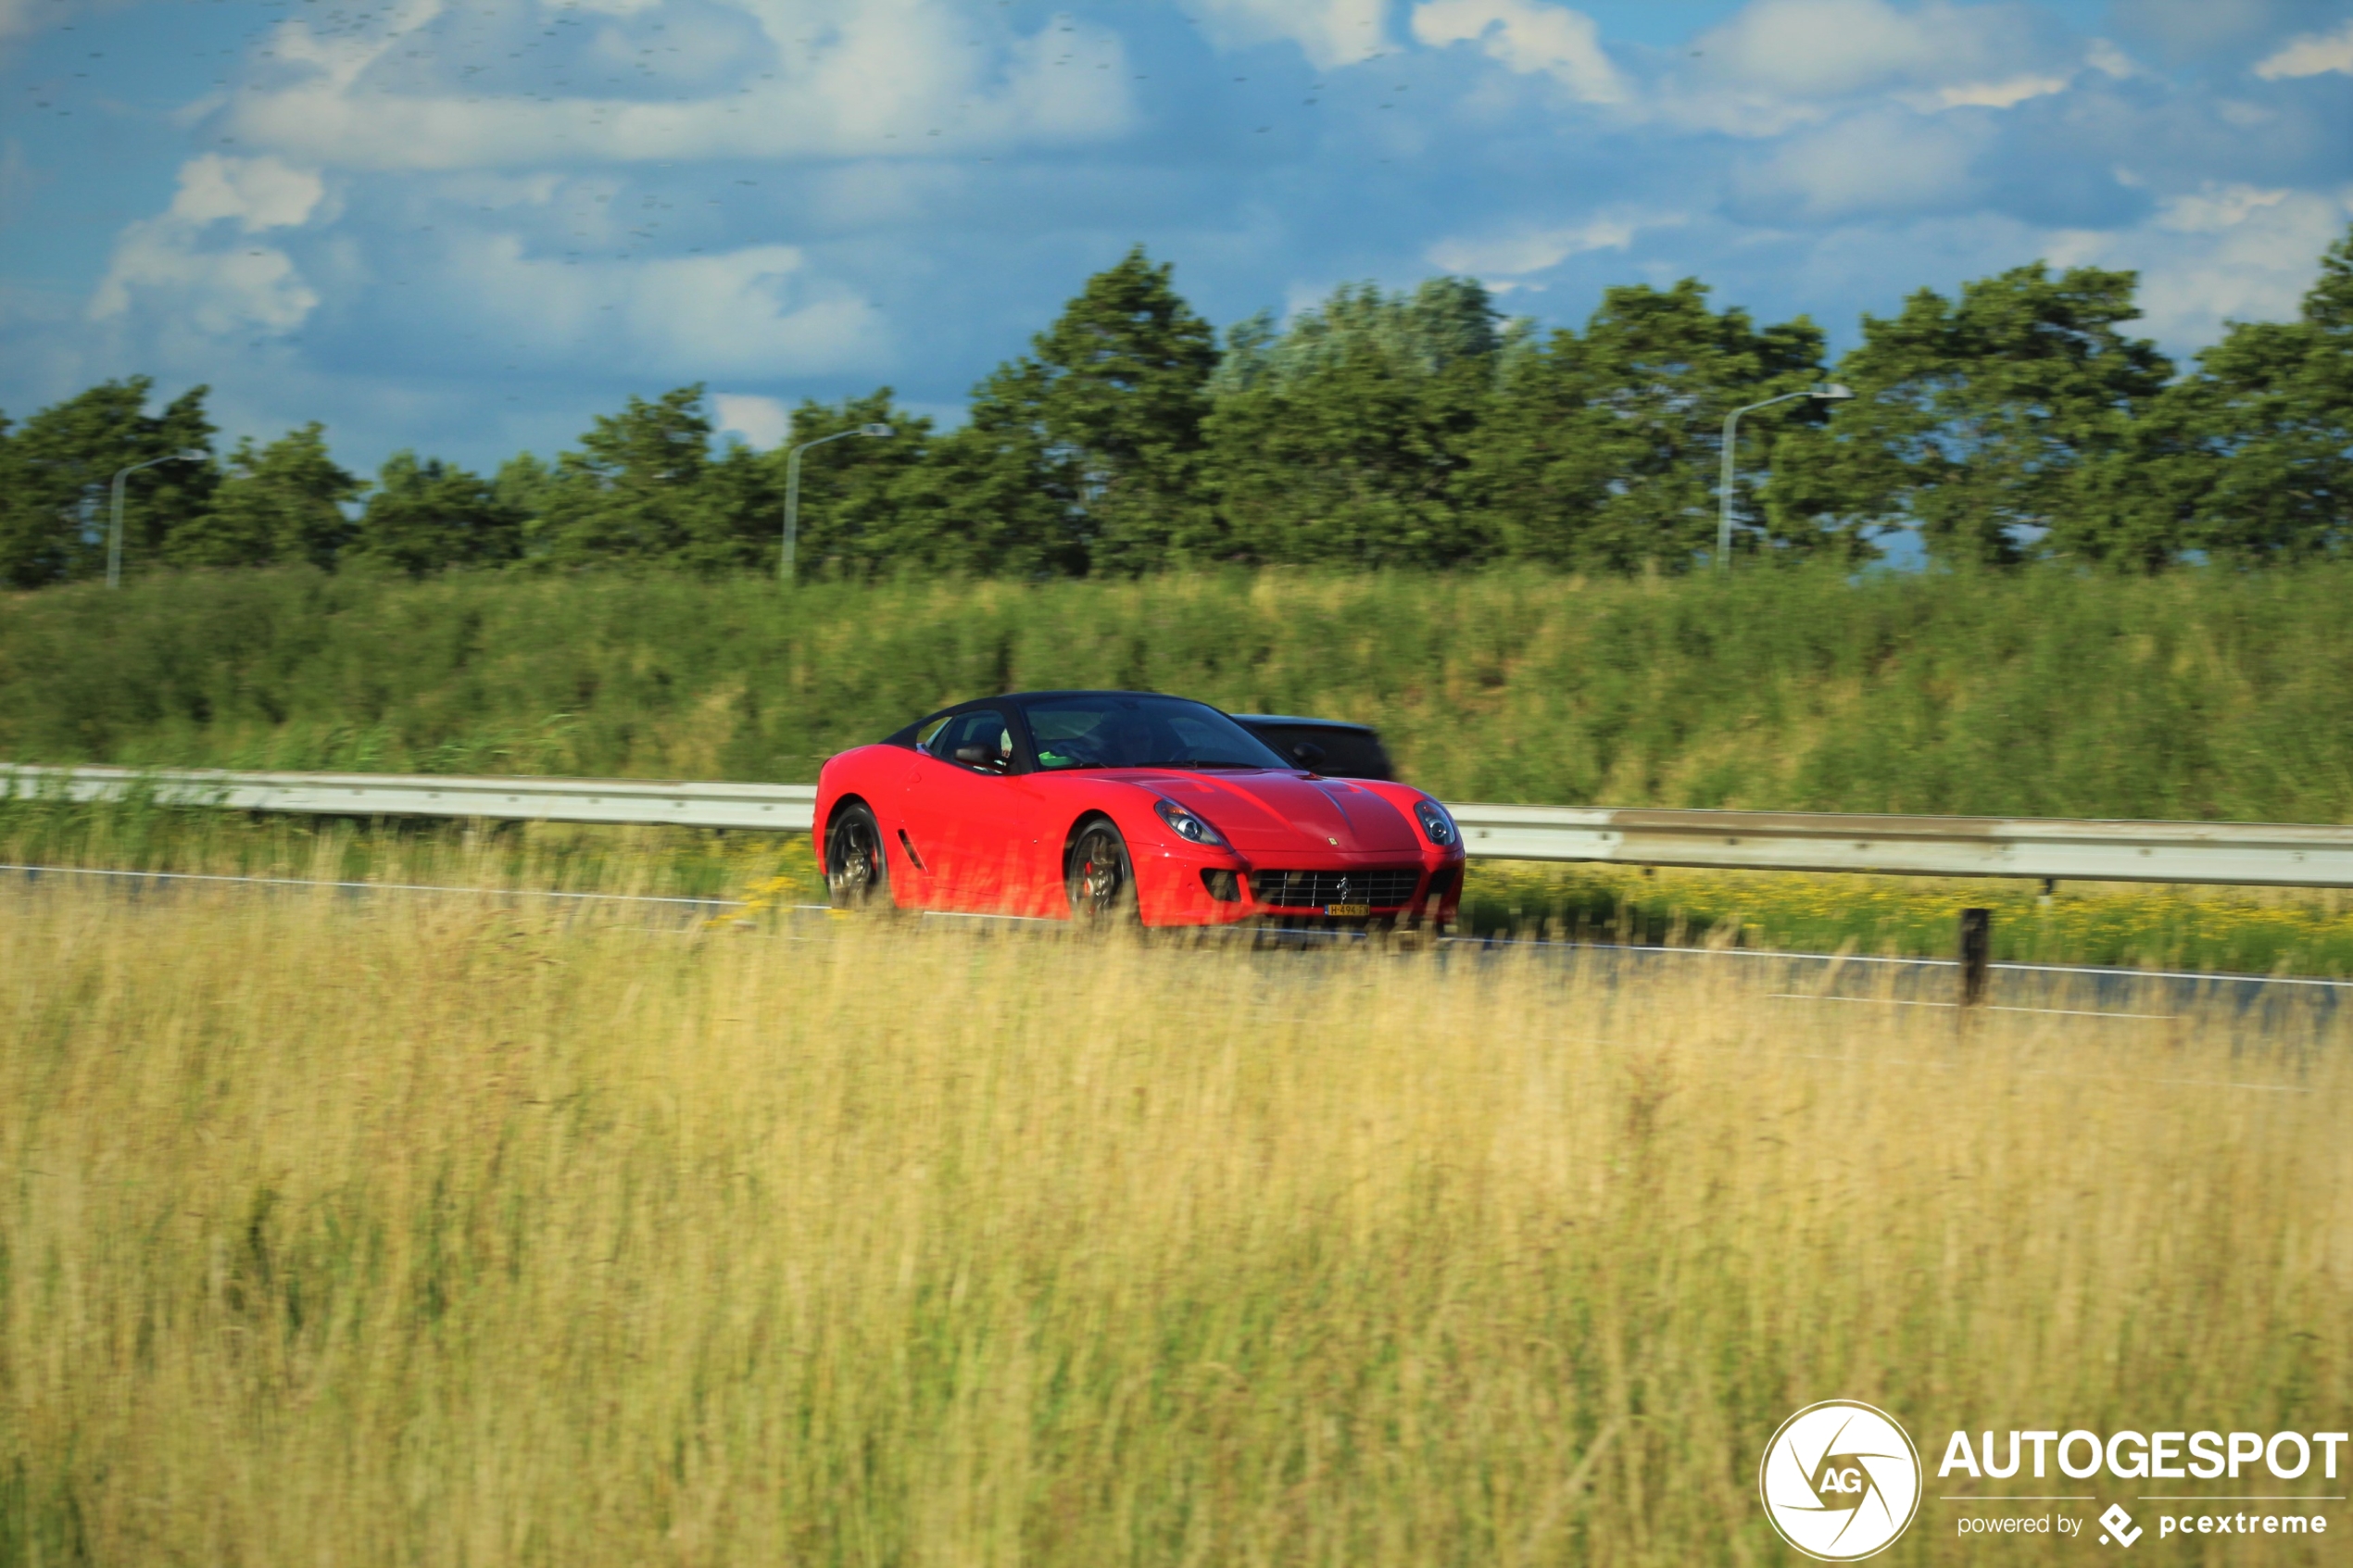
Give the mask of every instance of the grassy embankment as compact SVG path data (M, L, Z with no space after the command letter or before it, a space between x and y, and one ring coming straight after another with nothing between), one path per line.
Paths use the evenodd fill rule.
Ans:
M420 584L283 574L153 579L114 595L82 587L0 601L0 759L290 768L807 779L822 758L950 699L1012 686L1130 684L1191 693L1231 708L1322 712L1379 722L1408 776L1451 799L2341 822L2353 817L2353 569L2246 575L2192 571L2156 581L2062 575L1871 578L1760 571L1730 581L1586 582L1525 574L1440 578L1205 575L1127 583L817 585L786 600L764 582L468 577ZM2019 886L1488 869L1473 881L1474 923L1657 936L1737 930L1752 943L1944 953L1956 907L1993 902L2001 957L2353 974L2353 921L2333 897L2068 889L2047 909ZM568 833L504 839L509 868L707 893L806 866L791 848ZM322 841L305 829L195 827L145 816L131 823L14 812L0 837L116 864L320 864ZM325 858L365 875L449 859L447 842L330 834Z
M1538 961L1226 955L845 930L816 943L422 901L191 895L139 904L64 889L11 895L0 928L0 1562L654 1562L1645 1564L1780 1561L1753 1494L1760 1446L1792 1410L1833 1396L1892 1410L1934 1460L1954 1427L2338 1427L2353 1391L2353 1149L2341 1135L2352 1057L2341 1021L2289 1047L2226 1015L2160 1023L1992 1015L1958 1046L1949 1013L1771 1001L1720 977L1587 989ZM1936 1482L1894 1562L1977 1562ZM2322 1562L2326 1542L2279 1539L2262 1562ZM2054 1562L2081 1546L2028 1537L2004 1558Z

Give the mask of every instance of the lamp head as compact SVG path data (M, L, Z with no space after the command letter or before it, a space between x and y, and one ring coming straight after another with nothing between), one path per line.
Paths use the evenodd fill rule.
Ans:
M1850 400L1856 395L1847 386L1836 383L1829 383L1811 388L1809 395L1818 400L1829 401Z
M178 460L198 462L206 460L208 454L201 449L190 448L182 451L174 455Z
M860 433L868 437L889 438L896 434L893 427L886 423L870 423L861 428Z

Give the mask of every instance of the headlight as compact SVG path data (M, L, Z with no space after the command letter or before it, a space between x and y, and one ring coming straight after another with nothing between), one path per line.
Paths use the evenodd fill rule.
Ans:
M1224 847L1226 842L1214 827L1182 805L1166 799L1160 799L1154 803L1157 813L1172 831L1188 842L1208 846Z
M1453 847L1459 840L1459 832L1452 818L1441 806L1434 801L1425 798L1416 803L1416 814L1426 835L1433 845L1441 848Z

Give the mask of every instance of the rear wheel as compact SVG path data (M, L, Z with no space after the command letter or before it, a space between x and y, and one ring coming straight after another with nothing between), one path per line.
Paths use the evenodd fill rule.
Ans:
M1122 835L1109 821L1098 818L1083 825L1074 840L1065 860L1065 879L1073 918L1079 924L1098 927L1132 926L1139 923L1132 864Z
M871 809L862 804L852 804L837 814L827 833L825 860L829 902L837 909L860 909L890 906L887 866L879 824Z

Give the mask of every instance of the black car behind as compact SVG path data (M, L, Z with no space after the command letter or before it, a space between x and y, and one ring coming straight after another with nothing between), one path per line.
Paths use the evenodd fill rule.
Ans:
M1281 755L1327 776L1393 780L1393 767L1376 730L1367 725L1341 721L1286 715L1236 714L1231 717Z

